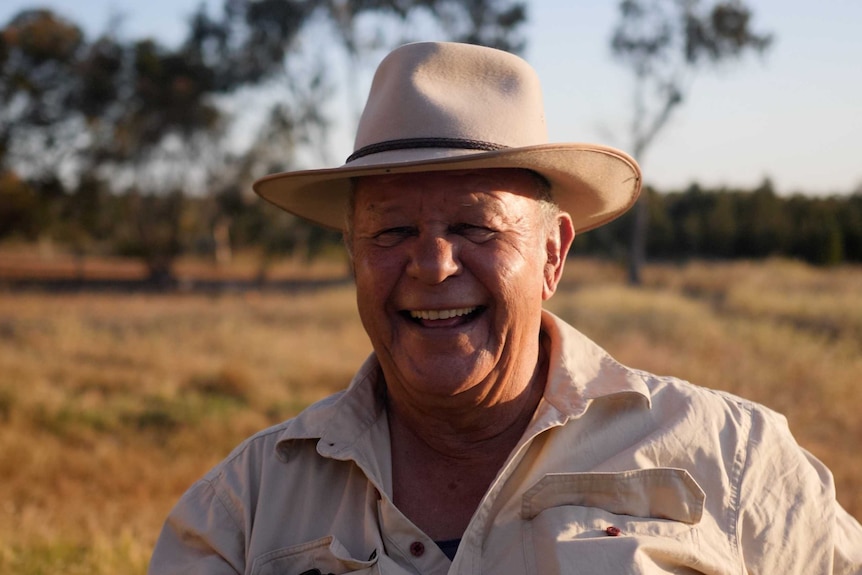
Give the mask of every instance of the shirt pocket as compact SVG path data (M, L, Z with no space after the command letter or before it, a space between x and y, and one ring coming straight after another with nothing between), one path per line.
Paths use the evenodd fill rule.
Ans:
M369 560L359 560L351 557L346 548L331 535L316 540L272 551L257 557L252 564L251 575L309 575L319 573L323 575L370 575L379 573L377 566L377 551L373 552Z
M537 573L603 573L697 573L698 558L696 525L701 521L705 498L704 493L687 471L680 469L656 468L612 473L567 473L546 475L525 493L522 499L521 519L525 521L524 541L527 564Z

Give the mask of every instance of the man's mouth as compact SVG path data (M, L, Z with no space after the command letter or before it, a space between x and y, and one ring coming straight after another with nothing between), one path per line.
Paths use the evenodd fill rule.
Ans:
M406 312L410 319L427 326L429 322L442 322L447 319L446 324L450 324L454 321L464 321L478 314L483 309L479 306L432 310L410 310Z

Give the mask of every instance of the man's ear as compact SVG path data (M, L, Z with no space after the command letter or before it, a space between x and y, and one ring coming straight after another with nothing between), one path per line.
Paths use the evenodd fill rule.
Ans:
M575 232L570 214L561 211L556 217L556 225L551 227L546 242L546 248L547 256L544 273L544 280L543 299L547 300L555 293L563 272L565 261L575 236Z

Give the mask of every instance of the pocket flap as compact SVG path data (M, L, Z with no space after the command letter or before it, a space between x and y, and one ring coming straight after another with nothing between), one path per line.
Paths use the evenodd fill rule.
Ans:
M705 493L685 469L665 468L653 468L618 472L563 473L547 474L525 493L522 500L522 519L530 521L545 509L568 505L599 508L614 514L646 518L667 519L692 524L699 522L702 516Z
M297 574L318 571L325 573L346 574L344 573L368 574L377 561L377 556L375 552L370 559L365 561L354 559L343 545L331 535L316 540L299 544L265 553L254 560L251 571L253 575Z

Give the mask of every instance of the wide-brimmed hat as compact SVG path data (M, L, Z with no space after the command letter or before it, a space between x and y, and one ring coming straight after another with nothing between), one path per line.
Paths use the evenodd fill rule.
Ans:
M550 183L552 196L562 209L571 214L577 233L608 223L628 209L637 200L641 185L640 170L635 160L623 152L603 145L580 143L548 143L539 78L523 59L502 50L460 43L421 42L404 45L387 55L376 70L365 109L358 126L353 153L341 167L277 173L260 178L253 185L255 192L278 207L316 223L335 229L344 229L352 178L383 174L493 168L521 168L536 171Z

